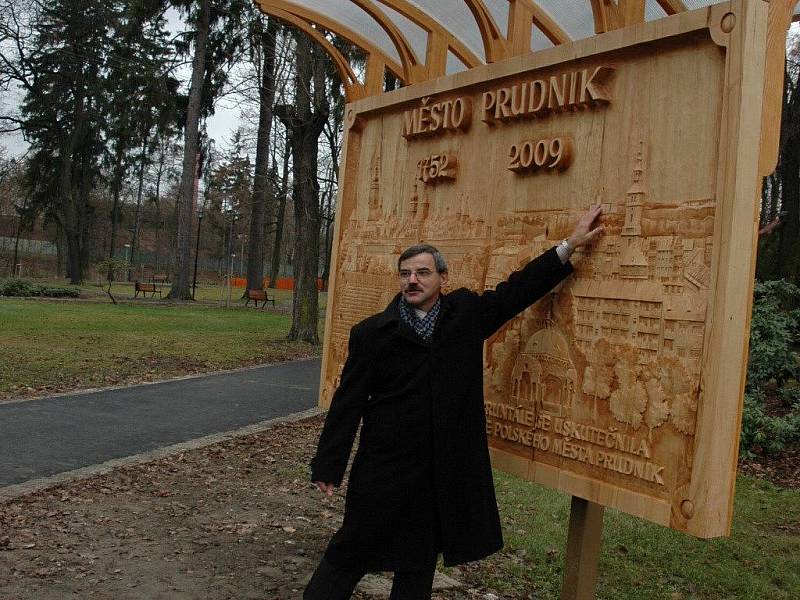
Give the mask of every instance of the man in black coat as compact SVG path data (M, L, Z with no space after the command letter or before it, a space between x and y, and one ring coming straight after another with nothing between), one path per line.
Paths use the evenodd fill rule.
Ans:
M361 422L360 443L351 469L343 525L332 539L304 594L304 600L347 600L366 571L395 571L391 600L429 599L437 557L442 552L446 566L480 559L500 549L503 543L489 459L483 400L483 342L502 325L539 299L573 271L568 259L575 248L586 245L602 232L602 226L593 227L602 210L598 205L583 215L570 237L532 261L491 290L478 294L463 288L445 295L440 291L449 279L445 260L433 246L419 245L407 249L398 260L400 292L384 311L355 325L351 330L348 356L311 465L313 483L328 496L341 484L357 430Z

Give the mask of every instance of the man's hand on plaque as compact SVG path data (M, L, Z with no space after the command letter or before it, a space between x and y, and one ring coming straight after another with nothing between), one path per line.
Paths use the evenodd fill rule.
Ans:
M596 223L602 213L602 207L599 205L595 205L581 217L567 241L571 250L574 250L579 247L590 244L603 233L604 229L603 225Z

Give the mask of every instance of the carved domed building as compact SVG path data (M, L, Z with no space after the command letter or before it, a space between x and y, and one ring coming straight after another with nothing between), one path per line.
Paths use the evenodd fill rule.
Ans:
M572 405L577 387L577 373L571 358L567 339L548 321L545 326L530 337L522 353L517 357L512 374L512 402L518 406L523 406L538 412L546 412L556 416L562 417L567 415Z

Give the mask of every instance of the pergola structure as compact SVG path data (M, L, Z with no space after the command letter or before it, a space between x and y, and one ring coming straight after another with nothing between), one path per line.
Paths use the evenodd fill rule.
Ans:
M485 342L484 367L486 431L494 467L573 495L563 599L592 598L605 505L702 538L728 535L731 525L754 272L761 177L773 171L777 158L786 36L797 0L260 0L263 11L303 29L325 48L339 68L350 104L346 110L319 402L327 407L340 385L351 326L395 301L397 256L412 243L433 243L449 257L451 286L481 291L493 288L522 265L560 241L590 203L603 205L606 232L592 252L576 257L574 276L552 295L508 321ZM325 36L328 31L347 39L364 51L367 66L357 74ZM472 408L436 403L443 418L458 418ZM407 86L384 93L387 70Z
M348 102L382 93L387 69L406 86L562 44L722 2L709 0L256 0L263 11L306 32L330 55L341 77ZM797 0L767 0L770 6L769 47L766 61L765 97L763 121L765 132L764 148L776 149L762 154L761 173L767 175L775 166L781 105L785 33L796 11ZM324 36L323 31L333 32L361 49L367 57L365 73L360 79L347 60Z

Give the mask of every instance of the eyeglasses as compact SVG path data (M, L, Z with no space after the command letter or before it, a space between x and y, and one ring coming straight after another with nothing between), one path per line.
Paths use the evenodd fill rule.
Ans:
M413 274L419 281L426 280L431 277L435 272L427 268L423 268L415 271L414 270L402 269L399 272L399 276L401 280L409 280Z

